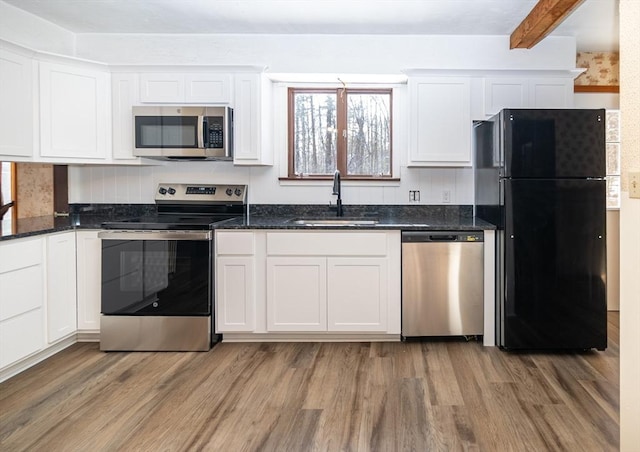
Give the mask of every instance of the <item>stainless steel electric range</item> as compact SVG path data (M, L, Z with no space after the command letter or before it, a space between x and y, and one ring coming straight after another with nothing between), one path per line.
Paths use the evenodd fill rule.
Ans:
M156 193L157 215L102 223L103 231L98 235L102 240L102 274L100 348L106 351L207 351L217 340L213 326L213 233L211 225L247 214L247 185L225 185L160 183Z

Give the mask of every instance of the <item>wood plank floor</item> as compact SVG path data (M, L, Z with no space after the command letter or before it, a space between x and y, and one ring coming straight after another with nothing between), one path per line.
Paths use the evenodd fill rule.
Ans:
M473 342L341 343L219 344L209 353L102 353L97 344L79 343L0 385L0 451L170 451L193 450L230 451L441 451L470 450L495 451L590 451L619 450L619 314L609 313L609 349L577 354L547 353L508 353Z

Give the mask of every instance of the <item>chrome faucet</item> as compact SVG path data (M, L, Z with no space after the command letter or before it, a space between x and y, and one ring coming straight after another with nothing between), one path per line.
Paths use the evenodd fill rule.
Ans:
M333 178L333 195L337 195L337 199L336 203L337 209L337 216L343 216L343 211L341 195L341 180L340 171L336 169Z

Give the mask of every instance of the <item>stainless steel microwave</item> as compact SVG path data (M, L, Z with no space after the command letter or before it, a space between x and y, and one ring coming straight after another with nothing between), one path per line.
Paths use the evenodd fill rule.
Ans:
M134 123L134 155L142 157L169 160L231 160L233 156L233 111L230 107L164 106L143 106L133 107Z

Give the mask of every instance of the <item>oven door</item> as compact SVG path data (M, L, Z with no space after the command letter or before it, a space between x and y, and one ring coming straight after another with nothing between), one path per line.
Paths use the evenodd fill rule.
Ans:
M102 243L102 284L101 313L106 316L211 316L212 293L209 282L212 276L211 253L211 231L150 231L146 232L110 231L98 233Z

